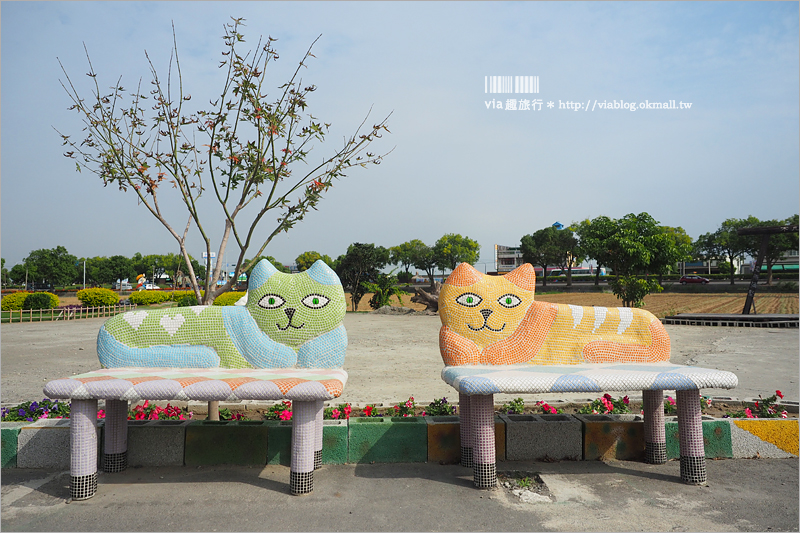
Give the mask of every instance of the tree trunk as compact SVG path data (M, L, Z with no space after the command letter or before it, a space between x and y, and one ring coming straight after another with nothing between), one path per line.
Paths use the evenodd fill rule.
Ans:
M411 299L412 302L426 305L426 311L438 312L438 304L439 294L441 287L441 283L435 281L435 288L429 293L420 288L415 288L416 293Z

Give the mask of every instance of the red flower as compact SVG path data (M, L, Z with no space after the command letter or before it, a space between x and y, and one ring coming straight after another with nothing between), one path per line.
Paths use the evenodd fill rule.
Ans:
M629 404L629 400L628 396L624 396L623 398L623 402L626 406L627 405Z
M371 405L367 405L363 410L365 415L368 417L372 416L373 407Z
M782 399L784 398L784 396L781 392L780 390L776 390L776 395Z

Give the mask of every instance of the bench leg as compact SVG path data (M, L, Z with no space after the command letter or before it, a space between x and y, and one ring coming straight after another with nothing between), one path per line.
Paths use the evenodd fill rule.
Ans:
M71 455L70 472L70 495L73 500L83 500L93 497L97 490L97 400L72 400L70 412L70 451Z
M680 470L682 482L689 484L704 484L707 480L700 401L699 391L695 389L690 390L680 390L676 391L680 453Z
M322 465L323 432L323 423L324 405L322 400L318 400L319 405L315 421L315 436L314 459L314 470L319 469Z
M314 457L316 437L317 412L322 409L322 402L316 401L293 401L292 430L292 450L290 472L290 492L294 495L306 494L313 491L314 464Z
M470 396L463 393L459 393L459 406L458 410L459 414L460 432L460 462L461 466L471 468L473 467L473 452L470 413Z
M106 400L106 410L104 434L103 465L103 471L108 473L121 472L127 468L127 428L128 402L120 400Z
M663 390L643 390L644 431L645 435L645 462L651 464L663 464L667 462L666 446L664 412L664 401Z
M489 395L475 395L470 398L470 411L471 427L473 439L473 472L474 484L480 488L494 488L497 482L496 471L496 461L493 395Z

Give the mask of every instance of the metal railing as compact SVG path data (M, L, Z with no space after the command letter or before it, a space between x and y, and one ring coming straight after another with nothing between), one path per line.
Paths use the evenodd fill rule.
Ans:
M137 304L125 304L121 305L93 307L86 307L62 309L16 310L2 311L0 322L5 323L40 322L47 321L70 320L89 318L109 317L121 313L136 309Z

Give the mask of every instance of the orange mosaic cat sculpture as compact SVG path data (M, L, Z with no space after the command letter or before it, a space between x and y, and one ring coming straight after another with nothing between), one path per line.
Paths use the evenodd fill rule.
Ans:
M439 309L442 325L439 337L440 349L445 365L452 366L483 364L500 365L525 363L538 364L628 363L669 361L670 339L661 322L649 312L641 309L618 307L585 307L534 301L535 273L531 264L525 264L503 276L486 276L466 263L461 263L447 279L440 292Z

